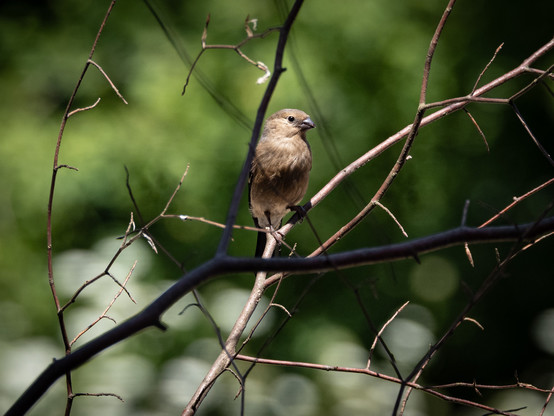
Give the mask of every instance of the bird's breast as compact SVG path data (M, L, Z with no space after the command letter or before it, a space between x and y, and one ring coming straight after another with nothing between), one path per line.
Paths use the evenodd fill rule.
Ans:
M284 138L277 141L273 141L265 143L263 142L259 144L256 154L256 163L263 172L264 176L271 178L278 177L285 177L291 175L297 175L307 171L309 174L312 162L311 151L306 141L296 137L291 138Z

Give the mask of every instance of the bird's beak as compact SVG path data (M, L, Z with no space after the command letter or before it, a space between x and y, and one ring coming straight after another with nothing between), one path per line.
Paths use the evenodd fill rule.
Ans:
M304 130L310 129L316 127L312 120L308 117L302 121L301 128Z

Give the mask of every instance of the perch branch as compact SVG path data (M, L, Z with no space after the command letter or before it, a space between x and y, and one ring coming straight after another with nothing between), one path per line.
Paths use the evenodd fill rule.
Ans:
M102 351L150 327L166 329L160 320L163 313L194 288L216 276L244 272L253 272L258 270L296 272L314 272L409 259L449 247L462 245L466 242L475 244L484 243L535 241L544 235L554 232L554 217L549 217L538 222L508 226L477 228L461 227L425 237L381 247L364 248L352 251L310 258L279 258L263 259L241 258L226 256L217 256L185 274L157 298L139 313L65 356L53 362L38 376L24 393L18 398L7 412L6 416L23 415L59 377L80 366Z

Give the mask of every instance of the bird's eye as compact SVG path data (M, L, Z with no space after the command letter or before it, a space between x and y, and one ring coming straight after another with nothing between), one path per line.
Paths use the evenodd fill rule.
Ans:
M287 116L289 117L287 118L289 122L293 122L295 121L295 117L291 116Z

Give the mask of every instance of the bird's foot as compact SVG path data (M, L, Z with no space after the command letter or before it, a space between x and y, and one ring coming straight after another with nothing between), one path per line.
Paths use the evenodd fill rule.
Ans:
M307 215L307 211L300 205L294 205L286 207L291 211L294 211L299 217L299 222L302 222L303 220Z
M284 234L283 234L277 230L276 230L272 227L267 227L269 228L269 232L273 237L276 241L279 246L280 246L283 244L284 240Z

